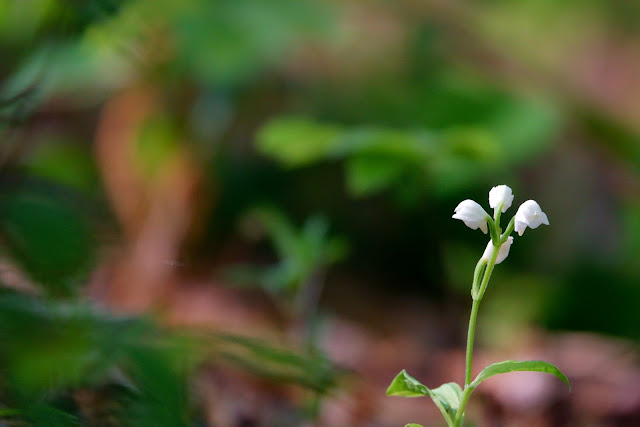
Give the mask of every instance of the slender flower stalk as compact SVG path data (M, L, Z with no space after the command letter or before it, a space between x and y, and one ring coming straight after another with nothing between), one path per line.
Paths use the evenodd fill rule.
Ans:
M454 422L454 426L461 426L464 412L472 391L471 385L473 352L476 323L479 307L490 278L491 274L499 256L500 248L494 248L493 251L487 263L487 267L485 271L480 286L480 290L477 295L473 296L473 300L469 323L466 354L465 383L464 392ZM493 246L492 242L489 243Z

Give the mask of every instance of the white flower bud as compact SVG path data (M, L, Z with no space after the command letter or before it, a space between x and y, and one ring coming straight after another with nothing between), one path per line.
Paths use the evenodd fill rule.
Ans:
M511 206L514 197L511 188L506 185L500 185L492 188L489 193L489 203L491 208L496 209L502 202L502 213L506 212L506 210Z
M455 209L455 213L451 218L462 220L469 228L474 229L480 228L486 235L488 230L487 225L488 213L476 202L468 199L461 202Z
M509 254L510 248L513 242L513 237L509 236L505 242L501 245L497 256L495 264L500 264L503 260L507 258L508 254ZM485 261L489 262L494 249L495 248L493 244L492 240L490 240L487 245L482 257Z
M546 214L541 209L537 202L529 199L520 206L515 216L515 230L521 237L527 227L534 229L542 224L549 225L549 222Z

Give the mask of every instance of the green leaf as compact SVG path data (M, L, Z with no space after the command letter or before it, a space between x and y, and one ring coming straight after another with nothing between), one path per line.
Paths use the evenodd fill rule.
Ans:
M257 136L257 147L264 154L279 161L288 167L299 167L314 163L325 159L333 148L340 143L340 138L343 131L340 126L319 124L307 119L302 118L288 117L271 121L263 127Z
M450 383L446 383L435 389L431 390L433 400L438 399L446 411L453 415L455 415L460 405L462 397L462 388L456 383L452 382Z
M481 382L492 376L500 374L518 371L523 371L542 372L554 375L565 383L570 387L569 381L565 375L555 366L549 363L542 361L517 361L509 360L493 364L483 369L473 382L469 385L473 388L477 387Z
M422 427L424 426L414 423L409 423L411 424L406 424L405 427Z
M451 382L453 383L446 383L435 389L431 390L431 398L442 414L449 427L454 425L453 421L455 418L462 399L462 389L458 384Z
M30 175L36 176L48 181L60 184L81 192L90 193L99 188L99 179L92 152L88 149L62 140L54 140L36 147L25 163L26 169Z
M348 160L346 164L347 172L346 178L349 191L356 196L365 196L387 188L399 179L402 175L406 167L405 163L396 159L387 157L375 157L363 155L361 156L354 156Z
M394 379L387 390L386 394L390 396L413 397L430 396L440 411L449 426L453 425L453 421L460 405L462 395L462 391L459 385L455 383L446 383L435 389L431 390L406 373L403 369Z
M36 396L45 391L52 392L80 386L90 386L102 383L110 374L117 363L129 353L129 349L150 333L151 329L143 322L133 318L119 318L111 317L83 304L47 301L11 292L3 292L0 296L0 340L3 344L0 354L3 368L3 381L10 384L12 389L24 396Z
M286 348L277 347L270 343L259 339L223 334L207 335L215 343L212 357L234 365L252 374L279 384L293 384L313 390L319 393L325 393L334 388L337 384L339 372L322 355L304 356Z
M271 240L278 254L280 262L276 265L265 270L257 278L266 290L271 292L294 291L305 284L316 273L345 257L348 251L348 247L342 238L329 236L329 222L327 218L321 215L315 215L308 218L301 228L297 228L282 212L274 208L266 207L259 207L251 210L245 216L247 225L253 222L262 227Z
M385 393L389 396L414 397L431 396L431 391L411 376L403 369L394 379Z
M89 215L80 203L72 202L67 194L60 189L54 192L53 187L37 187L33 185L22 184L14 190L6 191L0 196L0 234L2 234L3 246L11 256L33 280L39 283L51 295L67 295L78 286L82 284L92 265L95 247Z

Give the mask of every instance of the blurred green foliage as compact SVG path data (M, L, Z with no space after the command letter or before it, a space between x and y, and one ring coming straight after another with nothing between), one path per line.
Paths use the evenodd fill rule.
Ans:
M25 161L24 167L27 175L83 193L88 194L94 193L99 185L99 177L89 150L77 144L70 144L65 141L48 140L45 144L36 147L31 154Z
M513 100L496 105L492 115L487 108L481 109L485 115L473 124L438 127L437 129L407 130L384 129L373 127L350 127L322 124L303 118L281 118L269 122L258 135L257 144L262 152L289 167L299 167L327 160L345 160L347 189L355 196L366 196L391 187L422 196L430 191L441 193L455 191L468 186L490 171L506 168L515 162L530 158L544 148L539 142L547 139L557 122L552 110L535 103ZM459 112L453 106L452 111Z
M262 341L225 334L196 333L187 331L162 331L147 320L133 317L120 317L85 304L49 301L5 291L0 296L0 338L3 342L0 358L3 368L4 405L14 411L12 415L35 424L59 418L61 423L96 423L89 416L96 408L79 406L82 400L72 398L84 394L95 394L104 417L113 418L116 425L164 426L193 425L195 402L190 398L188 375L196 368L211 361L237 367L272 381L299 385L323 393L336 384L336 373L327 361L318 357L311 359Z
M343 259L347 255L348 246L344 239L328 236L329 225L326 217L319 215L309 217L298 231L283 213L273 208L254 208L242 219L245 224L244 228L251 234L266 233L273 244L279 259L278 263L259 274L257 280L269 291L275 293L294 294L307 284L315 274L323 274L327 267L334 263Z
M216 355L228 363L242 368L255 375L279 383L286 383L300 385L319 393L325 393L336 386L339 372L335 368L327 359L320 355L304 356L276 347L269 343L254 339L224 334L219 334L213 337Z
M82 212L73 206L73 197L61 190L55 191L45 185L40 187L23 183L3 192L0 198L0 227L5 249L24 269L36 283L40 284L45 292L54 295L67 295L84 282L92 264L96 248L90 224Z
M119 318L81 304L71 303L60 303L4 292L0 299L0 318L3 324L0 333L4 344L0 352L7 399L2 402L17 411L17 416L38 425L42 423L49 425L47 420L59 418L61 423L79 423L83 412L71 398L73 389L88 392L110 384L122 390L117 397L123 401L113 402L113 414L121 413L120 419L133 425L181 425L187 409L183 388L184 382L170 363L179 353L172 354L171 349L162 345L160 337L150 324L135 318Z
M117 89L137 77L137 66L154 74L152 67L161 72L169 85L188 80L205 87L234 86L252 77L259 71L275 64L301 39L327 34L330 10L325 3L317 1L301 2L290 0L267 1L199 0L180 2L169 0L148 0L126 1L92 0L88 2L44 1L11 2L3 0L0 4L6 11L4 25L0 21L0 29L21 38L15 43L24 43L37 32L44 35L61 26L69 28L68 37L51 37L38 45L21 60L0 94L0 99L12 97L31 88L37 88L36 96L40 101L58 96L66 96L68 102L94 102L110 90ZM21 22L20 32L14 29L15 22ZM9 19L14 15L23 19ZM79 32L71 31L77 25Z

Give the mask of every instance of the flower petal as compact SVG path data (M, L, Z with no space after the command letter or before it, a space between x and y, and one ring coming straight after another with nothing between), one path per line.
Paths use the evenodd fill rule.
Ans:
M520 236L528 226L533 229L538 227L542 224L549 225L547 215L543 212L538 203L533 200L528 200L521 205L515 215L515 230Z
M500 246L499 252L497 256L495 264L499 264L506 259L509 254L511 246L513 242L513 237L509 236L507 240ZM482 256L482 260L483 259L488 262L492 255L494 249L495 251L495 247L493 243L491 239L488 243Z
M480 228L486 235L487 231L487 221L489 217L488 213L475 201L468 199L463 201L456 207L455 212L452 218L461 220L470 228L475 229Z
M511 188L506 185L500 185L492 188L489 193L489 204L494 210L502 203L502 212L504 213L512 204L514 196Z

